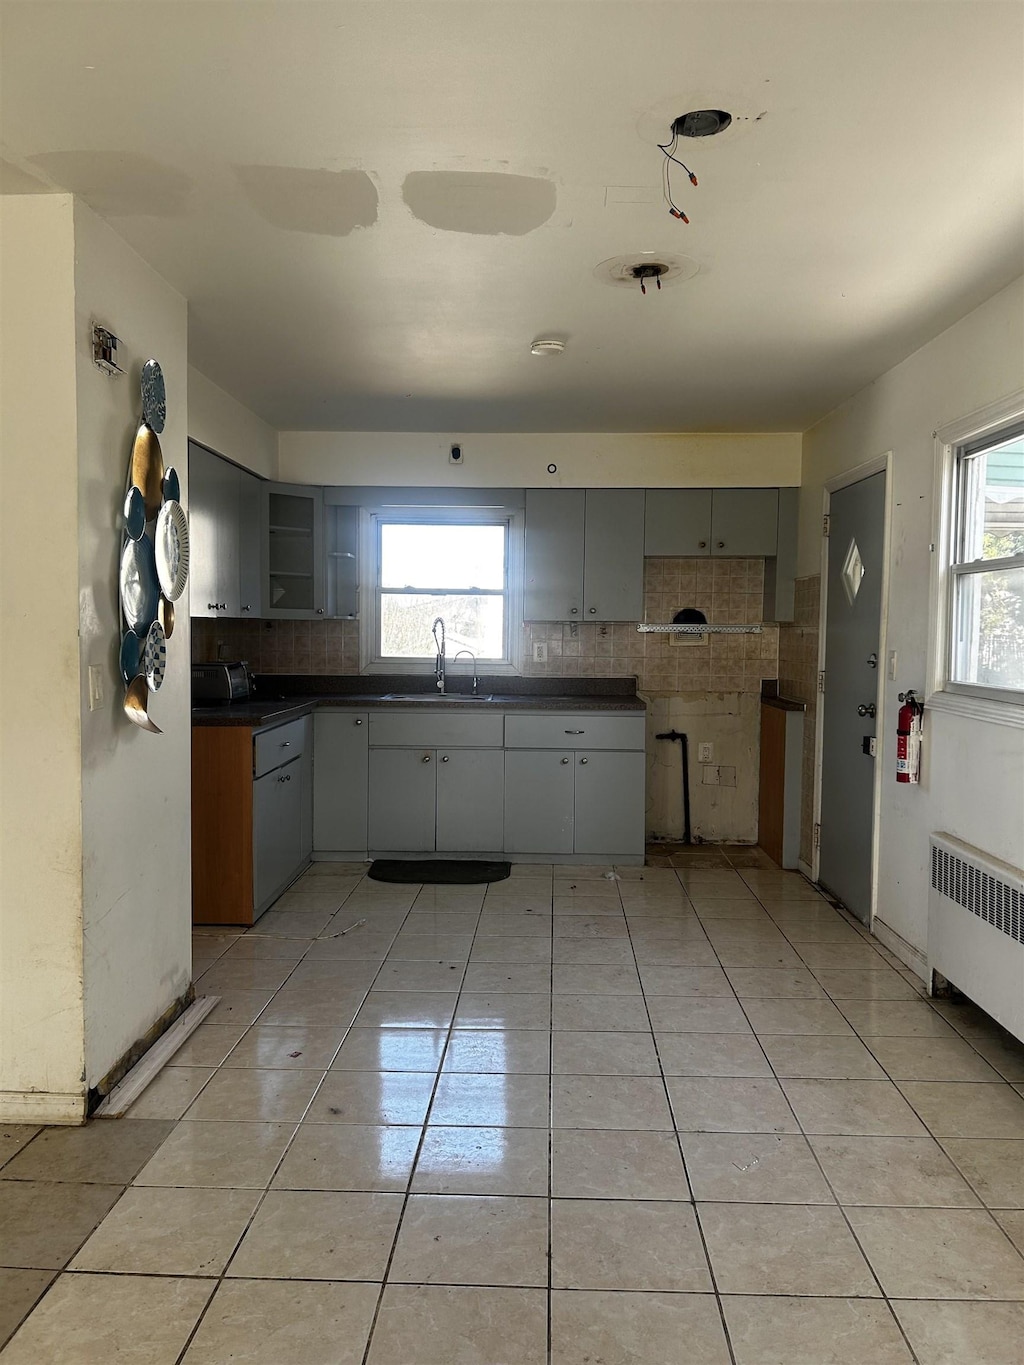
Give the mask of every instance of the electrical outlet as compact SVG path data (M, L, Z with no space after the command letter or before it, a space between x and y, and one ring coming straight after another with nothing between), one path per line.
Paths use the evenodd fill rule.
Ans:
M548 646L546 642L535 642L533 645L533 662L538 663L546 663L548 660Z
M698 763L703 764L711 764L714 760L714 745L710 742L702 742L698 744Z
M720 785L720 770L718 766L709 764L702 768L702 785L716 786Z
M88 669L89 711L95 711L101 707L104 699L103 672L101 666L90 665Z

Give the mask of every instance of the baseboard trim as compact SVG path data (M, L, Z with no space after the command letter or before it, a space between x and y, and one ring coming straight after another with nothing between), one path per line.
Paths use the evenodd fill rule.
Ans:
M924 980L928 980L928 967L926 954L917 949L894 930L881 921L876 915L870 927L870 932L891 952L908 967Z
M35 1091L0 1091L0 1122L6 1123L75 1126L84 1124L86 1117L86 1094L84 1090L79 1093L45 1092Z
M121 1118L172 1057L219 1002L220 996L205 996L197 999L183 1012L124 1077L106 1096L94 1111L92 1118Z
M813 870L810 864L806 862L802 859L798 857L797 864L797 871L801 873L807 880L813 882Z

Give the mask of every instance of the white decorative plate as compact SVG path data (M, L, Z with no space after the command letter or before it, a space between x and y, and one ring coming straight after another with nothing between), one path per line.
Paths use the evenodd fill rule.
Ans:
M146 637L142 660L142 670L145 675L148 688L152 692L158 691L163 681L166 668L166 643L164 630L158 621L154 621L150 627Z
M153 546L147 534L137 540L127 539L123 547L120 566L119 585L122 609L127 626L140 635L144 634L156 618L159 598L159 592Z
M164 503L158 513L155 532L155 547L157 574L162 592L168 600L175 601L181 596L187 582L189 565L189 539L187 519L184 510L179 502L171 500Z

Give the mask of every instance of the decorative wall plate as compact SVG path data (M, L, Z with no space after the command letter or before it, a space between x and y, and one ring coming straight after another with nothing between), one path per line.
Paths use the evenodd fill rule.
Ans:
M164 464L160 444L156 433L144 422L138 429L134 440L130 459L129 476L129 485L139 489L144 497L147 521L157 517L163 497Z
M180 491L180 483L178 473L174 467L167 467L164 477L162 489L164 500L180 502L181 498Z
M152 733L161 734L161 730L148 715L148 689L145 677L140 675L131 680L127 687L123 708L126 715L135 725Z
M145 531L146 519L145 503L141 491L132 484L126 493L123 508L126 534L133 540L139 540Z
M173 634L175 618L175 611L174 604L161 594L158 606L158 620L164 630L165 639L169 639Z
M119 665L122 678L126 684L139 674L143 644L143 639L130 628L123 635L120 648L119 659Z
M176 501L167 501L163 505L158 513L155 532L155 552L157 573L161 589L165 597L173 602L181 596L187 582L189 565L189 537L187 519L180 503Z
M156 433L162 433L166 418L166 401L164 380L161 367L156 360L150 359L144 364L141 375L141 386L143 421Z
M162 684L166 669L166 646L164 630L159 621L154 621L150 627L146 637L143 653L142 668L148 688L152 692L158 691Z
M141 539L134 541L130 539L125 542L120 563L119 583L121 606L127 626L140 635L144 635L156 618L159 599L159 588L153 544L145 534Z

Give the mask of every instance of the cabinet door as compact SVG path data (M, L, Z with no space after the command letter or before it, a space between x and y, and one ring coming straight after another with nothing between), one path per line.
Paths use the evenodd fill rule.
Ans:
M435 754L433 750L413 749L375 749L369 752L368 813L368 848L377 851L428 852L435 848Z
M359 852L367 849L368 713L317 711L314 718L313 819L315 850L322 852Z
M759 489L717 489L713 491L712 512L712 555L721 557L738 556L772 556L776 554L778 530L778 488Z
M573 794L574 774L572 754L556 750L539 751L511 750L505 753L505 779L504 848L507 853L568 854L573 851Z
M324 595L323 508L321 488L269 483L263 486L265 591L263 597L263 612L265 616L295 619L317 619L325 614Z
M301 861L305 862L312 855L313 839L313 753L311 727L312 721L311 717L305 717L306 735L299 763L301 780L300 787L301 797L300 820L300 842L299 853Z
M337 618L358 619L358 543L359 507L333 504L324 508L326 555L326 599L327 615Z
M190 615L197 617L237 616L239 611L238 558L238 469L194 442L189 442L190 597Z
M584 617L588 621L640 621L643 615L644 491L640 489L587 490L585 500Z
M524 619L528 621L578 621L583 618L583 590L585 491L577 489L527 489L526 493Z
M436 851L469 852L500 852L503 846L504 776L504 752L499 749L452 749L437 751L436 788Z
M611 859L616 855L642 855L644 851L645 814L645 780L646 758L643 752L593 752L574 755L575 775L575 820L574 851L578 854L597 855Z
M711 555L712 491L705 489L648 489L646 493L644 555L662 557Z
M253 800L254 903L257 910L262 908L283 889L300 866L301 814L301 758L275 770L254 781Z
M261 541L262 481L252 474L237 468L238 496L237 519L238 528L237 540L240 616L261 617Z

